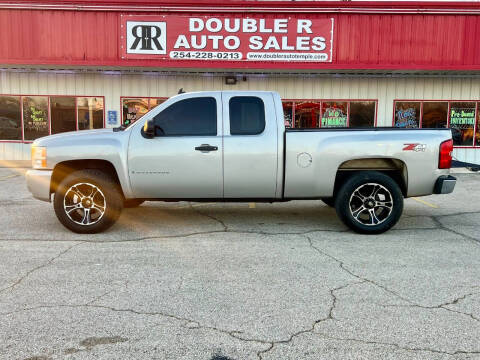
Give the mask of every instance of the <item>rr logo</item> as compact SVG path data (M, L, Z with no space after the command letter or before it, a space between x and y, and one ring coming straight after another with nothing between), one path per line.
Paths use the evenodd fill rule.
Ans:
M166 22L149 22L127 21L126 25L127 37L127 53L136 54L166 54Z

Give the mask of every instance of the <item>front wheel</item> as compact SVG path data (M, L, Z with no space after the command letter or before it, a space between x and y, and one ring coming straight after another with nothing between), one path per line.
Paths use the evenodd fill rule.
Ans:
M366 234L377 234L385 232L397 223L403 211L403 195L397 183L390 177L382 173L374 171L363 171L357 173L347 180L340 189L336 197L335 207L338 216L347 226L356 232Z
M87 170L76 171L67 176L58 186L54 198L54 209L58 219L64 226L74 232L88 234L101 232L107 229L115 223L119 216L123 207L123 197L120 192L118 186L110 176L100 170L92 169L85 169Z

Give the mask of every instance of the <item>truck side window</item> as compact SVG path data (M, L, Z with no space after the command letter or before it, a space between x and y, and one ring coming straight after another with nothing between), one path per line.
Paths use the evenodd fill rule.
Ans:
M256 135L262 133L265 128L265 107L263 101L259 97L243 96L236 97L232 97L229 102L230 130L230 135Z
M154 117L155 127L155 136L217 136L217 109L215 97L199 97L181 100L169 106Z

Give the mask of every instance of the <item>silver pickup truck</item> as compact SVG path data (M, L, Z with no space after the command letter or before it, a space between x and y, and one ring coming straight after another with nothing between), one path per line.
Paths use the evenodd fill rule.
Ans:
M105 129L58 134L38 139L32 145L32 168L26 175L28 187L35 198L50 202L52 194L55 213L62 224L72 231L80 233L98 233L110 227L119 217L123 207L138 207L144 200L241 201L271 202L304 199L320 199L335 209L340 219L355 232L374 234L386 231L397 222L403 210L403 197L451 193L457 180L449 174L453 144L450 129L341 128L319 129L285 129L281 97L275 92L214 91L185 93L172 97L126 128Z

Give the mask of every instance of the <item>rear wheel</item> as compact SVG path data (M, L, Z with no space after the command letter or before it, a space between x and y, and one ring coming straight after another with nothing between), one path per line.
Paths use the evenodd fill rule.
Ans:
M58 186L54 198L54 209L58 219L63 225L72 231L78 233L96 233L104 231L114 224L121 212L123 205L123 197L120 192L118 186L111 176L99 170L93 169L88 169L74 172L66 177Z
M356 232L367 234L377 234L385 232L397 223L403 211L403 195L397 183L390 177L382 173L374 171L363 171L357 173L347 180L340 189L336 197L335 208L340 219L350 228Z

